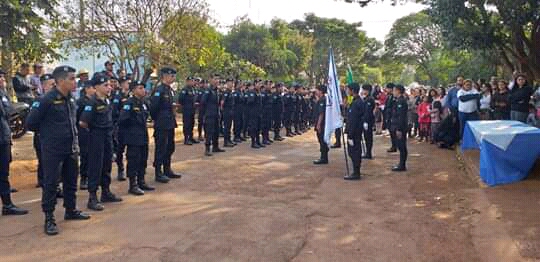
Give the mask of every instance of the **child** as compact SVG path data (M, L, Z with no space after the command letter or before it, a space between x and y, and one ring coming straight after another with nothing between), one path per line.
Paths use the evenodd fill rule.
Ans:
M428 141L431 134L431 121L430 108L431 104L430 97L428 96L422 96L422 103L419 104L417 108L418 120L420 128L419 127L420 132L419 141L422 142L425 138L426 143Z
M535 106L531 104L530 106L529 104L529 114L526 121L527 124L535 127L539 127L540 121L538 121L537 114Z
M441 112L443 111L441 102L439 101L434 101L432 107L433 108L429 110L431 118L431 144L435 144L435 136L437 132L440 125L441 117Z
M382 133L382 112L379 101L375 101L376 104L374 113L376 125L376 135L381 135Z

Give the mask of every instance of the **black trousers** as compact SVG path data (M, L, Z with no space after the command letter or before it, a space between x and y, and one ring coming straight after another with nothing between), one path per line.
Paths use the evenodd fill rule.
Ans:
M243 113L244 112L235 110L234 113L233 121L234 123L234 138L240 138L244 127L244 124Z
M328 156L329 148L328 144L324 141L324 130L320 130L317 134L318 141L320 146L321 159L324 160L328 160Z
M302 113L299 111L297 112L295 112L293 116L293 123L295 131L300 131L300 121Z
M217 116L206 116L204 120L205 136L205 145L208 146L212 145L217 148L218 147L219 129L219 117Z
M234 114L233 110L227 109L226 108L223 112L223 121L224 137L224 141L230 141L231 139L231 132L234 115Z
M182 117L183 123L183 131L185 140L189 140L193 139L193 131L195 119L195 115L194 112L186 111L188 112L183 112L183 119Z
M359 170L361 166L362 152L362 146L361 144L362 140L362 136L360 133L359 135L351 136L347 137L348 141L347 140L348 146L348 153L351 160L353 164L355 171ZM352 140L352 144L350 141L348 140Z
M200 139L202 136L203 129L204 123L204 115L199 112L197 116L197 125L198 135Z
M123 158L124 160L124 155L126 147L124 140L125 139L123 134L121 130L120 129L117 133L117 140L116 138L117 143L116 152L115 150L116 156L116 162L118 169L118 171L124 171L124 163Z
M155 158L154 163L156 168L160 168L163 166L170 167L171 163L171 157L175 150L175 143L174 139L175 135L175 129L157 129L154 131L155 149Z
M399 151L400 155L400 161L399 165L405 167L408 155L407 142L407 136L405 131L401 131L402 133L401 138L395 137L395 142L396 146ZM393 129L395 135L396 133L399 130Z
M80 150L80 162L79 173L81 177L88 178L88 164L89 146L90 134L88 130L86 129L79 129L79 134L78 138Z
M132 177L137 177L141 178L144 177L147 165L148 155L148 145L127 145L127 155L126 153L127 161L127 176L131 178Z
M246 110L248 109L244 109L244 111L242 113L243 117L242 133L245 138L247 134L248 132L249 134L249 122L250 116L249 111Z
M41 155L41 145L39 135L39 133L35 133L33 139L33 146L36 152L36 156L38 161L37 174L37 178L38 184L39 186L43 186L43 171Z
M372 156L373 140L373 123L368 123L368 131L364 130L364 137L366 148L366 156Z
M392 149L396 149L397 148L396 139L396 133L395 129L389 129L390 136L391 140L391 147Z
M335 144L337 145L341 145L342 137L342 130L341 128L337 128L335 131L335 136L336 140Z
M283 116L283 123L286 129L289 130L291 129L292 123L292 112L290 111L284 111Z
M280 111L273 111L272 118L272 127L275 134L275 135L279 135L280 130L282 125L282 112Z
M69 153L60 154L52 152L48 152L46 148L42 147L43 173L44 171L42 194L42 208L43 212L54 212L57 201L57 184L60 178L62 182L64 196L63 205L67 210L74 210L76 206L77 174L78 168L77 155Z
M96 193L100 185L103 191L108 191L111 183L112 155L112 151L113 147L112 142L112 131L104 129L94 129L90 131L90 145L88 155L88 191L92 193Z
M263 113L261 116L261 130L263 135L263 139L268 140L269 138L269 132L272 126L272 114L271 109L265 109L264 108Z
M9 168L11 160L11 146L8 142L8 144L0 144L0 195L6 195L11 193L10 191L9 174ZM55 193L56 191L56 186L55 188Z

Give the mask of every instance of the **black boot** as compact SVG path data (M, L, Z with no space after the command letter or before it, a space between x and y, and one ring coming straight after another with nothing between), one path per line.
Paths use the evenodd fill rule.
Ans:
M86 177L82 177L81 175L80 184L80 190L87 190L88 188L88 178Z
M57 198L63 198L64 196L62 189L60 186L57 186L56 195Z
M387 150L388 153L392 153L397 152L397 149L394 147L392 147Z
M201 143L197 140L193 139L193 137L190 137L190 141L194 144L198 144Z
M184 145L193 145L193 143L189 137L185 136L184 141Z
M243 140L239 137L235 137L233 141L233 142L237 143L241 143L242 141Z
M360 168L359 166L355 166L354 168L353 166L353 173L349 175L344 177L344 180L360 180L361 178Z
M404 164L401 164L394 166L392 169L393 172L405 172L407 170L405 165Z
M145 191L153 191L156 189L148 185L145 181L144 175L141 176L138 176L138 182L139 188Z
M5 194L1 195L1 197L3 205L2 210L2 214L3 216L12 215L24 215L28 213L28 210L23 209L19 208L12 203L11 199L11 195L8 193L9 194Z
M210 149L210 145L206 145L205 148L205 156L212 156L211 150Z
M313 162L315 165L319 165L328 164L328 155L327 151L326 153L322 152L324 153L321 153L321 155L320 159L317 160Z
M224 143L224 147L234 147L234 144L230 141L226 140Z
M341 143L336 142L335 144L330 147L332 148L341 148Z
M119 168L118 170L117 179L119 181L124 181L126 180L124 170Z
M175 174L172 170L169 164L165 164L167 165L164 165L164 175L171 179L178 179L182 177L180 174Z
M97 193L95 192L90 192L89 195L89 199L87 204L87 208L91 210L97 211L101 211L104 210L104 206L100 203L99 202L97 198Z
M144 191L140 189L137 182L136 177L129 177L129 188L128 193L137 196L144 195Z
M261 148L260 147L257 143L255 138L252 138L251 141L251 148L257 149Z
M161 167L156 167L155 170L155 181L161 183L168 183L170 179L166 176L161 173Z
M86 220L90 219L90 215L87 214L82 212L82 211L74 209L75 210L66 210L64 217L65 220Z
M53 212L47 212L45 213L45 217L44 230L45 234L52 236L52 235L56 235L59 233L58 230Z
M221 153L226 151L222 149L217 146L215 146L212 148L212 152L215 153Z
M121 202L122 200L122 198L118 197L109 190L111 189L102 189L101 198L101 202L104 203L110 203Z

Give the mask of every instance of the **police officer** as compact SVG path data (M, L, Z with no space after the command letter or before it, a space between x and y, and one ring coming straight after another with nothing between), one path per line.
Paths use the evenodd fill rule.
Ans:
M324 141L325 125L326 99L327 87L324 85L320 85L317 89L317 94L318 98L316 114L318 115L317 122L315 126L315 129L320 147L320 154L321 154L319 159L313 162L314 164L319 165L324 164L328 164L328 153L329 149L328 144Z
M199 142L193 138L193 132L195 117L195 105L197 94L195 88L195 77L189 76L186 80L186 86L181 90L178 98L178 102L182 107L183 132L184 134L184 145L192 145Z
M284 139L280 136L280 132L282 124L283 108L283 101L281 91L283 84L279 83L272 87L272 126L274 134L274 140L277 141L283 141Z
M366 105L359 95L360 87L358 83L352 83L348 86L349 94L354 97L352 102L348 110L347 123L345 133L347 134L348 152L350 158L353 164L353 173L344 177L345 180L357 180L361 179L360 168L361 168L362 150L362 134L364 130L365 114Z
M11 160L11 132L9 124L9 113L11 109L11 103L6 91L6 75L4 71L0 70L0 196L2 203L2 215L23 215L28 213L27 210L19 208L12 203L11 196L11 189L9 181L9 167Z
M204 126L204 109L201 107L200 102L202 97L204 93L207 88L208 82L205 78L204 80L200 80L198 85L197 91L196 106L198 110L197 120L198 140L200 142L204 140L203 134Z
M285 92L283 96L284 111L283 112L283 120L286 131L286 137L292 137L295 135L292 131L292 120L294 113L294 108L295 108L293 90L291 87L289 90L285 90Z
M365 154L362 158L368 159L372 159L373 137L373 130L375 122L374 110L376 105L375 100L371 95L372 86L369 84L363 84L362 87L361 96L364 101L365 106L364 121L363 125L364 129L364 137L366 148Z
M261 118L261 128L263 140L262 145L269 145L273 142L269 136L269 132L272 126L272 117L273 101L271 92L271 88L272 82L271 84L269 80L265 80L263 87L262 85L263 90L261 90L261 101L262 105Z
M255 149L261 148L257 142L257 138L258 112L259 108L257 94L255 88L255 86L250 83L247 83L248 90L245 94L246 109L248 113L247 117L248 125L249 135L251 139L251 147Z
M294 108L295 112L293 119L294 133L297 135L301 135L302 133L300 126L300 124L302 116L302 97L301 93L302 87L301 85L296 85L298 86L295 86L294 100L295 106Z
M39 136L39 132L35 132L34 134L33 141L33 145L36 152L37 160L38 158L37 178L38 182L37 186L42 188L43 178L43 172L41 156L41 145ZM50 74L45 74L40 77L40 82L42 90L41 89L42 93L43 94L47 92L54 86L55 82L53 76ZM62 192L60 186L57 190L57 195L58 197L62 197Z
M113 156L113 128L112 105L108 97L111 91L108 77L104 74L95 74L92 82L96 90L95 95L90 99L89 104L86 106L81 114L79 123L80 127L89 130L89 143L90 145L88 155L88 184L89 198L87 206L90 210L101 211L105 208L101 203L112 202L121 202L122 200L110 191L112 162ZM97 192L100 185L101 187L101 202L97 198Z
M151 102L150 111L154 124L155 154L154 160L155 174L155 181L162 183L168 183L170 178L175 179L181 178L181 175L174 173L171 169L171 157L175 150L175 129L177 126L173 101L174 100L171 85L176 80L176 70L169 67L165 67L160 70L161 78L161 84L156 89L151 98Z
M85 128L81 128L77 124L78 131L78 139L80 150L80 165L79 169L80 177L80 190L88 190L88 156L90 144L90 136L89 129ZM91 98L95 95L96 91L91 81L89 80L81 84L82 90L82 95L76 102L77 108L76 113L76 117L77 123L80 121L80 117L85 107L90 105Z
M217 91L220 76L216 73L210 80L210 85L208 89L204 93L201 99L201 106L204 112L204 118L205 136L206 134L205 143L205 156L212 156L212 152L216 153L225 152L225 150L220 149L218 145L219 131L219 104L218 89ZM212 144L212 149L210 152L210 147Z
M123 157L125 150L126 145L124 143L122 139L124 137L121 133L124 131L118 127L118 120L120 113L121 109L128 99L130 94L129 95L130 80L126 77L121 77L119 80L119 89L115 91L112 97L113 120L114 126L113 138L115 142L116 146L115 150L117 169L117 181L125 181L125 175L124 170Z
M393 83L388 83L386 86L385 91L387 95L387 100L386 98L385 105L383 115L384 118L383 129L388 129L390 134L391 140L391 147L386 151L390 153L397 152L395 134L391 127L391 123L394 101L393 90L395 86Z
M242 136L242 128L243 130L245 120L244 120L243 116L245 104L244 96L243 92L244 84L237 82L236 86L232 94L234 101L234 111L233 116L234 128L234 143L240 143L246 140Z
M136 81L130 84L130 89L133 95L127 100L122 109L119 118L119 125L123 130L122 135L124 136L123 140L127 146L127 174L129 181L129 193L137 196L144 195L145 191L152 191L155 189L146 184L145 179L145 171L147 166L148 154L148 145L149 143L147 125L147 121L149 114L148 108L144 100L146 92L144 88L144 83L140 81Z
M231 135L231 131L234 115L236 103L235 105L235 98L233 94L234 79L228 78L225 84L225 88L222 94L220 104L221 109L223 118L224 140L224 147L234 147L236 144L232 142Z
M68 66L61 66L54 69L52 74L56 82L56 86L32 104L32 108L26 122L30 131L40 132L41 152L44 176L43 181L42 208L45 215L44 232L49 235L55 235L59 233L55 220L54 213L56 202L56 191L58 178L62 177L64 196L64 206L66 210L64 220L87 220L90 216L76 209L77 171L77 156L79 149L78 144L74 101L71 97L71 92L75 87L75 69Z
M391 110L392 110L391 117L392 115L390 129L395 135L395 142L396 146L400 153L400 161L398 165L393 167L391 170L397 172L406 171L406 162L408 153L407 148L406 140L408 127L408 117L407 119L408 105L407 100L404 96L405 89L403 85L396 85L393 90L393 95L395 99L395 103L393 103Z

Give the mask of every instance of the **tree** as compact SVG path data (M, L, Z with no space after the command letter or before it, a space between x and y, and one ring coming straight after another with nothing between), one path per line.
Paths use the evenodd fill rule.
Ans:
M483 0L477 1L455 0L430 0L429 3L431 7L430 13L434 20L441 26L443 35L452 47L463 49L484 50L500 56L507 67L513 70L521 70L536 79L540 79L540 32L540 2L536 0Z

